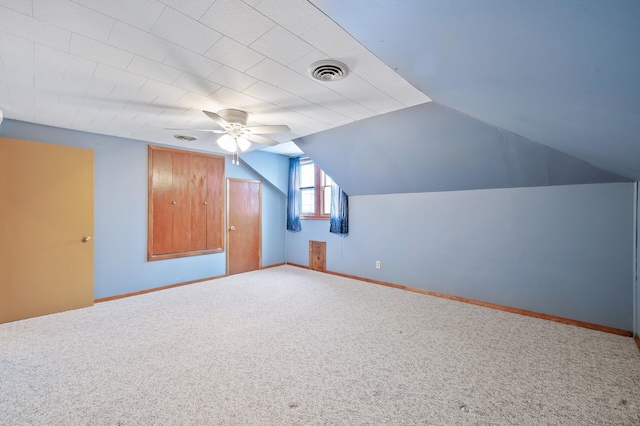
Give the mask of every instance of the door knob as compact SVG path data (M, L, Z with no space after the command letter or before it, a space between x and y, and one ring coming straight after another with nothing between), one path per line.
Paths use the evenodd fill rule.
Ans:
M230 229L230 231L235 231L235 226L231 226Z
M82 240L83 243L85 243L89 241L90 239L91 241L91 237L89 236L84 236Z

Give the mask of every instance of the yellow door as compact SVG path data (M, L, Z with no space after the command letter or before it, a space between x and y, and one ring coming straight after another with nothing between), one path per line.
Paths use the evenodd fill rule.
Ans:
M0 138L0 323L94 305L93 236L93 201L94 159L92 150L11 139Z

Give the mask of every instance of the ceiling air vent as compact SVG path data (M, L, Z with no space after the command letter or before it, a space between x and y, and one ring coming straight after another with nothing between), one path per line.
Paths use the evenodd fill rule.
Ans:
M348 72L348 67L342 62L331 60L322 60L314 63L310 66L309 71L310 75L315 79L322 82L336 81L344 78Z
M175 138L182 141L194 141L198 138L192 136L184 135L174 135Z

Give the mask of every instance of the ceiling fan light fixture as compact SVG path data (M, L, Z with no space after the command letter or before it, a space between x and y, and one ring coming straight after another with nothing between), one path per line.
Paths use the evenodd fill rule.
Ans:
M217 143L221 148L227 151L232 153L236 151L236 144L235 139L228 135L229 134L225 134L218 138Z
M247 150L251 145L251 142L241 137L240 137L236 139L238 146L239 150L243 152Z

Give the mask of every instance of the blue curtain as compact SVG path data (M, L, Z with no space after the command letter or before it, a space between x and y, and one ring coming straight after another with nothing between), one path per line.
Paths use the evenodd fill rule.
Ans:
M348 236L348 197L335 182L332 182L331 191L330 226L330 232L342 236Z
M300 214L300 157L290 158L289 171L288 193L287 202L287 223L286 228L288 231L297 232L301 231Z

